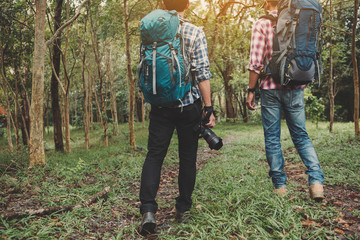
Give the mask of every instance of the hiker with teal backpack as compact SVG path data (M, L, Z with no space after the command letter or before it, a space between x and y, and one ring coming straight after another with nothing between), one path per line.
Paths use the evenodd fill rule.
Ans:
M247 105L250 110L255 110L255 90L260 78L261 112L262 121L264 132L266 156L270 168L269 175L272 179L274 187L274 192L282 196L287 194L287 178L284 169L285 163L281 148L280 138L281 132L281 117L282 109L295 147L307 169L310 197L320 202L324 197L323 183L324 177L316 152L305 128L304 93L305 85L319 79L321 68L318 40L321 20L321 7L317 0L270 0L266 0L264 4L266 15L262 17L253 25L250 52L248 96L247 97Z
M206 127L215 127L215 120L211 100L209 63L206 38L202 29L188 22L184 17L184 13L189 6L189 0L163 0L164 10L155 10L142 19L140 25L141 40L140 59L138 70L139 85L146 101L151 104L148 144L148 152L143 167L141 177L140 196L142 220L140 227L140 234L145 235L156 232L156 223L155 214L159 208L155 199L159 187L162 164L167 152L174 131L176 128L178 138L179 160L179 175L178 179L179 195L176 199L176 207L175 219L180 223L188 214L192 204L191 196L194 189L196 173L196 161L199 133L196 129L202 120L203 116L207 116ZM202 103L204 107L204 114L202 108Z

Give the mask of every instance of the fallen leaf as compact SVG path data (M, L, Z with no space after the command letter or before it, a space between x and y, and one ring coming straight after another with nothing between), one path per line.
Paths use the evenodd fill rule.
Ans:
M197 205L196 208L196 209L201 210L202 209L201 205Z
M344 231L340 229L336 228L335 227L334 231L339 234L344 234Z
M337 206L341 206L343 204L340 202L334 202L333 205Z
M314 226L318 226L319 224L312 220L307 219L302 221L301 222L303 226L303 227Z
M338 221L339 224L346 224L347 223L344 219L340 218Z

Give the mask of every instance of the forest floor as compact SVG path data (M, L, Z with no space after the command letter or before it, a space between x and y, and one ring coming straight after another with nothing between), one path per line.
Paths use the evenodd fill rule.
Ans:
M275 196L272 192L271 180L267 176L268 167L263 146L260 142L261 129L258 125L244 128L239 131L235 125L225 124L216 131L223 133L224 149L217 151L210 150L204 143L199 149L197 165L198 177L194 195L194 203L189 221L179 224L172 219L175 213L174 199L177 195L177 180L178 168L175 142L169 150L168 162L164 163L158 196L159 210L156 215L158 225L157 234L147 237L151 239L360 239L360 168L357 156L360 143L347 135L343 131L336 136L324 137L324 132L311 125L310 131L320 131L312 136L320 159L324 159L323 169L325 173L325 198L323 202L317 203L309 199L305 167L297 156L296 149L292 146L286 133L283 145L289 193L286 197ZM0 214L15 213L23 213L30 209L48 209L55 206L68 206L80 203L109 186L111 191L91 204L69 211L59 211L52 213L10 218L0 217L0 235L2 239L143 239L138 230L140 220L138 194L142 161L135 161L144 157L146 151L141 148L145 145L142 141L137 154L115 148L90 154L95 161L89 163L78 156L85 158L83 151L61 164L62 154L52 156L54 162L42 170L36 169L19 171L21 164L9 164L0 179ZM103 159L106 153L116 162L107 161L105 166L97 159ZM334 156L332 162L327 162L325 157ZM254 127L256 131L252 136L243 133L254 132ZM74 159L80 159L71 164ZM320 150L326 146L327 150Z

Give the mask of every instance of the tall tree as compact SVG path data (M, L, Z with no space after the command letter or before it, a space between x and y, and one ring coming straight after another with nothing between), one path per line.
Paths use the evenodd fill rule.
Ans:
M354 3L354 15L352 31L352 58L353 68L354 88L354 116L355 130L355 134L358 138L360 136L359 123L359 74L357 61L356 54L356 33L358 16L359 6L359 0L355 0Z
M125 29L126 46L127 68L127 74L129 86L129 120L128 118L129 127L130 145L133 150L136 150L135 134L134 129L134 120L135 98L135 82L132 71L131 65L132 59L131 61L130 42L129 20L129 14L128 9L127 0L124 0L124 10L125 16L124 14L125 21L124 19Z
M106 69L108 81L110 85L110 100L112 116L113 124L113 133L115 136L119 136L118 116L117 110L116 93L116 81L114 76L113 65L112 63L113 61L112 57L113 45L111 44L110 43L107 52L107 61L106 59L107 71Z
M331 27L330 29L330 39L329 44L330 42L329 55L329 61L330 69L328 85L328 92L330 104L330 113L329 132L332 132L333 130L335 104L334 84L333 81L333 46L332 29ZM332 0L330 0L330 25L332 28L333 22L333 9Z
M60 72L60 68L61 46L61 34L59 34L59 37L54 41L53 46L52 60L53 64L53 68L51 80L51 101L52 105L53 125L55 151L64 151L63 137L62 132L62 124L60 107L59 102L59 86L58 77ZM56 0L56 4L54 12L55 12L54 17L54 31L56 31L61 27L62 10L63 0Z
M68 45L69 39L69 26L66 27L66 28L64 52L62 56L63 66L64 70L65 90L63 97L63 107L64 111L63 113L64 117L65 129L65 146L66 152L71 152L70 139L70 121L69 117L70 106L69 102L70 82L70 75L68 71L67 56ZM69 21L70 15L69 13L70 9L70 4L69 0L67 0L66 5L66 17L67 21Z
M82 65L81 72L83 83L83 91L84 97L83 110L84 132L85 137L84 140L85 144L85 148L88 149L90 146L90 138L89 134L90 126L90 111L89 106L90 92L89 76L85 77L86 63L86 38L87 24L87 20L89 16L88 11L89 13L89 9L88 7L86 18L85 16L84 27L83 37L82 39L79 47L81 52Z
M36 8L35 35L33 62L32 89L32 95L30 111L30 119L31 123L30 128L30 141L29 146L30 162L30 166L45 164L45 155L43 137L43 106L44 84L44 62L46 49L45 40L45 24L46 0L35 0Z
M100 54L98 34L97 27L98 12L96 12L95 19L96 19L95 24L90 15L90 22L91 36L93 51L95 56L95 60L97 68L97 76L99 83L100 100L100 104L98 104L98 109L100 120L101 120L104 134L104 145L108 147L108 134L107 115L106 111L107 107L106 100L106 78L104 78L104 76L102 68L103 63L102 62L102 54ZM95 101L98 103L96 92L94 92L95 94Z

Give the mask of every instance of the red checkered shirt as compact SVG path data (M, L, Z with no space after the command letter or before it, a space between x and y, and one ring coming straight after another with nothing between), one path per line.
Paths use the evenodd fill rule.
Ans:
M252 30L252 34L250 50L250 60L248 70L253 71L259 75L264 66L264 62L266 58L269 60L271 59L273 41L274 29L276 23L268 19L260 18L253 26ZM260 88L266 90L275 89L279 89L284 88L279 84L275 83L275 82L271 76L267 76L261 80L260 84ZM277 16L277 10L274 10L267 13L272 15ZM295 86L289 88L303 88L306 86L302 85L303 86Z

